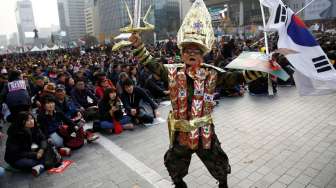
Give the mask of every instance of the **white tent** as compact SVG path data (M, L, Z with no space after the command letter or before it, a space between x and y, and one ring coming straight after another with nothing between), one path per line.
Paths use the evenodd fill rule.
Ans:
M49 49L51 50L58 50L60 47L56 45L55 45L51 48Z
M29 51L33 52L37 52L42 50L35 46Z
M42 51L44 51L51 50L47 47L49 46L45 46L40 50Z
M122 39L120 40L124 39L128 39L131 35L131 33L122 33L117 36L113 38L115 39L113 40L119 40Z

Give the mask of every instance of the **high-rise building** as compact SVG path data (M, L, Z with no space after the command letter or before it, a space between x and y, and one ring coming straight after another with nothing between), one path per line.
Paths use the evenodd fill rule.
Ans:
M117 35L120 33L119 29L125 26L130 23L129 20L125 5L124 5L123 1L102 0L98 0L97 3L99 15L99 23L100 27L99 32L99 38L100 40L105 39L112 39L110 38ZM142 0L142 10L141 8L142 14L140 15L144 16L151 2L151 0ZM129 7L131 13L133 18L134 8L134 0L125 0ZM153 23L153 16L149 16L149 22Z
M70 41L75 41L82 37L86 34L85 13L85 1L83 0L58 0L58 6L59 18L60 28L61 30L66 32L66 35Z
M170 36L176 36L178 30L181 24L181 17L180 19L181 13L180 14L181 8L181 0L155 0L155 24L156 30L155 28L156 35L158 40L166 39ZM186 1L188 0L184 0L182 1Z
M22 1L17 1L15 10L17 27L18 28L19 40L19 44L21 45L32 44L34 35L33 36L33 31L35 28L35 23L33 13L32 4L30 0L24 0Z
M85 5L85 20L86 30L86 34L90 35L94 35L93 17L93 8L94 8L93 4L93 0L86 0Z
M93 36L98 37L99 31L99 21L98 8L97 4L98 0L86 0L85 5L85 15L86 33L89 35Z
M336 0L318 0L320 1L315 1L309 6L304 10L304 19L307 20L318 20L335 19L336 17ZM305 0L305 4L308 4L310 1Z
M311 0L284 0L284 3L290 7L295 13L299 11L300 11L299 16L306 21L315 20L336 19L336 0L321 0L312 2Z
M259 1L244 0L206 0L203 2L205 2L211 14L213 9L214 10L223 10L225 5L227 5L228 9L228 15L227 15L233 25L238 26L248 25L253 24L261 24L262 22L261 12L260 8ZM266 13L269 11L265 11Z
M181 24L183 20L187 13L191 7L194 0L180 0L180 16Z

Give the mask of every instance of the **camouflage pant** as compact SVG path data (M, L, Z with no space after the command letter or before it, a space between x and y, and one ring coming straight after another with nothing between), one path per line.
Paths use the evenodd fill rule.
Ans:
M211 149L207 150L202 148L201 138L200 141L199 146L197 150L191 150L187 147L181 145L176 142L174 144L165 154L164 159L165 165L174 183L181 182L184 177L188 174L188 170L190 163L192 154L196 153L201 160L205 165L209 171L212 176L218 181L223 184L227 184L227 176L231 171L228 158L226 154L222 149L219 141L215 133L212 137L212 144Z

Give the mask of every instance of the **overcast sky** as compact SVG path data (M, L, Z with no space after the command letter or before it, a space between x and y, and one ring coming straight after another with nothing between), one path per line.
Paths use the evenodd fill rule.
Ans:
M37 27L37 28L44 27L49 27L53 24L54 25L59 25L58 16L57 4L57 0L30 0L32 1L35 23ZM16 21L15 14L15 7L17 0L0 0L0 34L7 34L7 35L17 31Z

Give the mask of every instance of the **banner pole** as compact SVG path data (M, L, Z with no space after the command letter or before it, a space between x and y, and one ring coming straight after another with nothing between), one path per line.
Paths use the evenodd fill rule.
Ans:
M266 56L267 54L268 58L272 58L268 56L271 54L270 53L269 49L268 40L266 29L266 22L264 10L263 6L260 0L259 0L262 16L264 31L264 40L266 51ZM272 75L268 74L268 92L269 96L274 96L274 94L272 84L271 76Z
M297 15L300 13L314 2L316 0L313 0L311 1L305 6L301 9L294 14ZM262 38L254 43L255 44L253 44L249 47L253 47L259 43L263 40L264 40L264 37ZM272 32L268 35L272 35L276 33L277 32ZM263 18L264 20L264 17Z

